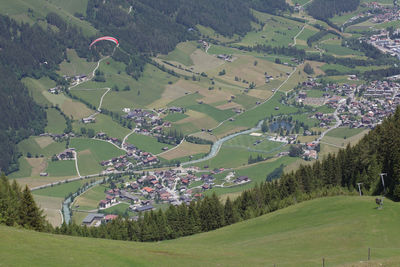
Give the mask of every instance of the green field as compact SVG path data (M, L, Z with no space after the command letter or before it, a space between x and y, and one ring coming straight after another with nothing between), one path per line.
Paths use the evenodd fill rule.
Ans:
M64 142L57 142L53 141L50 137L31 137L22 141L18 144L19 151L23 153L25 156L29 152L31 153L33 157L37 154L38 156L43 155L46 157L50 157L63 151L65 148L66 143Z
M267 137L258 137L247 135L241 135L239 136L234 138L224 143L224 147L244 148L250 151L262 151L265 153L269 153L281 147L282 147L282 143L270 141L265 138ZM254 145L254 143L258 140L262 140L261 144Z
M349 138L358 134L365 130L366 129L360 128L337 128L330 131L325 135L338 138L342 138L344 139Z
M195 164L197 166L202 167L207 166L211 169L218 168L233 168L247 165L249 157L251 156L254 158L261 154L264 157L267 157L266 153L262 152L254 152L248 151L248 149L244 147L228 146L223 145L217 155L212 159Z
M8 175L9 178L12 179L16 178L27 177L31 176L32 168L33 167L29 164L24 156L23 156L18 159L19 166L19 170Z
M264 44L274 46L286 46L291 43L293 43L293 38L301 29L303 25L302 23L291 20L281 17L266 14L261 12L253 11L253 14L262 22L267 23L261 31L252 31L246 34L244 38L237 45L253 46L257 44Z
M74 203L74 207L80 210L90 210L97 209L99 204L100 200L105 199L106 194L105 196L104 190L105 192L106 187L102 185L98 185L93 187L75 199ZM77 207L79 204L79 208Z
M162 152L162 148L165 147L171 148L174 146L158 142L156 138L149 136L134 133L128 137L127 142L134 145L143 151L152 153L153 154L157 154Z
M122 214L128 210L130 205L126 203L121 203L119 204L114 206L106 209L102 210L102 213L109 214Z
M400 204L385 200L384 210L376 210L376 205L373 197L330 197L305 202L250 220L209 232L175 240L152 243L140 243L54 235L1 226L0 233L3 242L0 243L0 255L5 266L55 266L68 266L97 265L100 261L102 265L135 266L271 266L295 267L302 266L316 267L322 265L322 258L325 258L325 266L338 266L373 267L377 266L396 267L400 261L400 233L397 228L400 217ZM366 263L368 252L371 247L371 261Z
M76 87L75 90L82 89L111 88L115 86L119 87L119 91L111 91L104 97L103 104L103 108L115 112L122 113L122 108L132 108L145 107L157 100L161 98L164 91L169 82L173 82L177 81L177 78L160 70L152 65L146 65L142 76L137 80L126 74L125 69L126 67L124 63L114 61L113 59L108 59L100 64L100 71L104 72L105 76L106 82L98 82L90 81ZM126 86L130 87L131 91L122 91Z
M93 62L88 62L86 59L80 58L77 54L75 50L69 50L71 49L67 50L67 57L68 61L63 61L60 65L60 70L57 72L61 75L65 75L72 76L85 74L87 75L93 71L97 63ZM66 1L66 3L70 3L70 1Z
M184 65L189 66L193 65L193 62L190 56L197 49L197 45L193 42L185 42L177 45L175 49L167 55L166 56L162 56L161 58L169 61L174 61L180 63Z
M45 91L53 87L55 87L56 83L47 77L44 77L40 79L39 80L31 78L24 78L21 80L25 85L28 89L35 101L39 104L43 106L53 104L43 95L43 91Z
M172 113L168 114L164 119L167 121L174 122L176 122L185 118L189 117L189 116L183 113Z
M365 54L361 52L356 50L353 50L349 48L343 46L342 47L340 43L336 44L326 43L322 43L324 44L318 45L323 49L327 52L327 53L341 56L354 55L355 55L361 56Z
M107 142L92 139L82 138L75 138L71 139L70 146L71 148L75 148L78 153L78 165L81 176L82 175L96 174L101 172L103 169L100 164L101 161L106 160L125 154L124 151L117 148L113 145Z
M72 176L77 175L75 165L75 161L73 160L65 160L61 161L50 161L46 170L51 177L68 176Z
M45 129L46 132L51 133L57 134L61 134L63 133L65 128L66 128L66 123L65 118L61 115L59 111L55 109L48 109L46 110L47 118L47 125Z
M99 106L101 97L104 95L107 90L106 88L88 89L75 89L75 88L70 90L71 95L75 96L89 103L95 107L97 109Z
M215 192L218 195L223 195L240 192L244 190L249 189L254 187L256 183L258 184L265 181L268 174L269 174L277 168L282 164L285 166L288 165L297 160L296 158L288 157L282 157L275 160L270 160L252 165L240 168L235 171L236 177L243 176L248 176L252 181L244 185L224 188L214 188L206 192L206 194L210 195ZM224 177L226 176L226 172L223 176Z
M33 191L33 194L36 195L64 198L70 194L70 193L74 193L87 181L83 180L78 180L80 181L76 181L60 184L62 185L55 185L55 186L37 190Z
M109 116L101 114L96 115L96 121L95 123L85 124L81 122L74 122L73 125L73 130L77 132L80 132L81 128L92 129L97 133L102 132L106 133L109 137L114 137L119 139L122 140L131 130L122 126L118 123L116 122Z
M92 139L82 138L75 138L70 140L70 147L75 149L79 152L83 151L90 150L94 158L99 161L110 159L110 158L119 156L124 154L124 151L117 148L113 145L107 142Z
M56 85L55 82L46 77L46 78L37 79L27 78L22 79L22 81L27 87L35 101L39 104L43 106L58 106L68 117L72 117L74 119L80 119L88 116L94 113L93 111L89 109L82 103L71 99L62 93L60 94L51 94L48 90Z

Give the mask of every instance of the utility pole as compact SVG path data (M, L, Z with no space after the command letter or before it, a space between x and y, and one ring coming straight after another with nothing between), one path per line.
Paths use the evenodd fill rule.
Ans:
M384 176L387 176L387 173L380 173L380 175L383 187L384 191L384 194L386 194L386 192L384 180Z
M360 196L362 196L361 188L359 187L364 183L357 183L359 191Z

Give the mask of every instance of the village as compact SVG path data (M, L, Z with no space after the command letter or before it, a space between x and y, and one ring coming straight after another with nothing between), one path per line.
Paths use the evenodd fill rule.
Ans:
M130 219L137 220L140 213L157 209L159 206L164 204L177 206L182 204L189 205L193 200L197 200L203 197L204 192L216 186L222 187L224 183L228 183L232 185L241 185L251 182L250 178L246 176L235 177L235 172L230 172L225 178L225 182L221 185L215 185L215 179L214 175L225 171L225 169L216 169L208 173L201 174L198 168L178 168L158 171L144 172L140 175L130 175L129 179L125 179L123 183L110 183L110 188L105 191L105 198L98 203L98 213L89 213L83 221L82 225L98 227L103 223L107 223L117 218L118 214L104 214L102 211L120 204L125 203L129 205L128 214L131 214ZM194 182L201 184L197 186L190 186Z
M388 30L382 29L380 33L370 36L367 42L375 47L385 54L389 54L400 59L400 29L395 30L391 35Z

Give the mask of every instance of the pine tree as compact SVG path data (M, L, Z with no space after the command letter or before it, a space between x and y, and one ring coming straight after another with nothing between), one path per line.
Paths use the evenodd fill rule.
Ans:
M229 197L228 197L225 203L224 210L224 214L225 224L228 225L235 223L239 221L239 216L237 211L234 207Z
M19 207L19 224L27 228L29 228L40 231L44 230L44 218L42 214L44 212L37 207L35 203L32 195L27 185L22 193L22 196Z

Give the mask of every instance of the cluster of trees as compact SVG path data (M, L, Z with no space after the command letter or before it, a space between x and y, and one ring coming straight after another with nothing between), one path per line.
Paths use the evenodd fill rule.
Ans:
M187 136L186 135L185 140L188 142L196 144L207 144L212 145L213 143L212 141L208 140L193 136Z
M308 13L315 18L322 20L326 20L335 16L336 15L346 12L350 12L356 10L360 4L360 0L314 0L307 8Z
M279 55L284 55L294 57L300 60L302 60L306 57L306 53L304 49L299 49L294 46L284 47L286 46L280 46L282 47L277 46L271 47L273 46L262 44L258 44L252 47L248 46L239 46L238 49L243 50L250 51L255 51L259 53L265 53Z
M370 71L365 71L363 74L364 78L367 80L379 80L384 79L391 76L398 75L400 74L400 68L398 67L390 67L388 68Z
M168 144L175 145L180 143L184 138L184 136L182 132L175 130L177 129L172 130L172 129L167 132L165 132L160 136L157 138L158 142Z
M3 172L0 176L0 224L4 224L8 226L18 226L39 231L43 231L50 230L51 228L42 214L42 211L38 208L28 187L27 187L22 191L19 185L15 181L15 179L11 185Z
M303 69L303 71L309 75L310 75L314 74L314 70L310 64L308 63L306 63Z
M254 158L251 154L248 159L248 164L252 164L266 160L268 159L266 158L265 158L261 155L260 154L258 155L255 157Z

